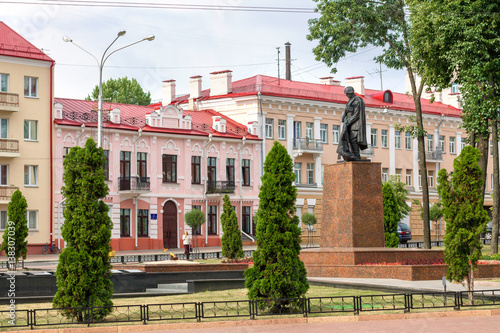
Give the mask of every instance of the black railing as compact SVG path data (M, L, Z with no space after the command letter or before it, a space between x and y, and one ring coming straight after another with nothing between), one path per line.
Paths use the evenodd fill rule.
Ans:
M207 194L224 193L234 193L235 191L235 182L233 181L208 181L207 184Z
M148 177L119 177L119 190L122 191L129 190L134 191L149 191L150 189L150 178Z
M459 310L463 308L490 306L500 306L500 290L482 290L472 292L474 301L469 301L469 295L468 291L456 292L443 292L369 295L357 296L342 296L278 299L246 300L203 302L173 303L142 305L121 305L105 307L52 308L48 309L22 310L16 309L14 319L10 310L0 311L0 328L25 327L33 328L42 326L81 325L91 326L91 324L141 322L147 324L161 321L180 320L200 321L204 319L225 318L243 318L254 319L260 316L266 316L301 315L305 317L310 315L348 313L357 315L362 312L379 311L402 311L407 313L413 310L448 308ZM104 318L102 313L108 313Z

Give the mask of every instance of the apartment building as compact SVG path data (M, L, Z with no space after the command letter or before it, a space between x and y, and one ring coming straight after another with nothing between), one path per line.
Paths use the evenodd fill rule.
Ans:
M26 198L28 206L27 215L29 234L27 239L29 253L40 253L42 247L52 239L52 207L51 174L51 149L53 85L53 71L55 62L49 57L5 24L0 21L0 237L7 224L7 207L13 193L19 189Z
M185 230L194 233L184 222L184 214L192 209L199 209L206 214L206 223L196 232L199 246L221 246L222 230L220 220L223 204L223 196L228 194L236 212L244 238L251 242L255 230L252 217L258 207L260 148L261 139L247 131L247 127L213 110L183 110L174 105L163 105L145 106L104 103L103 132L103 147L106 159L105 173L110 192L103 200L108 206L113 225L111 245L114 250L157 249L182 247L182 235ZM92 101L56 98L54 109L54 139L55 236L58 244L64 246L59 230L64 222L63 212L65 200L60 191L63 181L63 159L73 146L83 146L88 137L97 138L97 103ZM171 82L165 82L164 86L171 87Z
M287 80L262 75L258 75L233 82L231 70L210 73L210 89L202 89L202 76L191 77L190 93L175 98L165 97L163 104L177 104L186 109L213 109L241 123L259 128L255 134L262 138L262 162L276 139L285 146L294 161L295 183L298 194L296 204L298 217L307 212L313 212L319 220L313 237L317 241L321 231L323 170L325 165L335 163L339 160L336 151L341 131L341 116L348 100L344 93L345 86L353 86L357 94L362 97L366 105L367 135L370 147L362 152L362 157L381 163L381 177L384 182L391 175L397 175L405 183L410 192L409 203L414 199L421 199L420 179L423 175L419 172L417 141L407 133L396 131L396 124L408 125L414 123L415 109L412 97L406 94L365 88L363 76L346 78L344 85L330 77L321 78L319 83L311 83ZM427 99L422 99L424 129L427 131L426 146L427 177L429 182L431 202L437 202L436 180L439 169L452 170L453 160L465 145L466 134L461 128L460 108L437 101L432 103ZM411 225L415 239L423 238L423 226L418 209L414 209L405 222ZM444 226L432 225L433 238L440 237L444 234ZM491 197L487 194L485 205L491 205ZM491 176L488 176L488 188L490 188ZM174 88L176 82L170 81ZM491 168L487 173L492 174Z

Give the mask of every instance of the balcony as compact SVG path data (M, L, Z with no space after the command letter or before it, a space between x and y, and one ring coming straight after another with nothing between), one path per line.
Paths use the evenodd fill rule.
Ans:
M442 152L440 147L436 147L436 150L434 151L429 152L429 150L426 154L426 162L443 162L442 156Z
M136 194L145 193L150 191L150 177L119 177L119 191L127 191L127 193Z
M18 157L20 156L19 147L19 140L15 139L0 139L0 157Z
M360 150L360 153L361 157L374 157L375 150L373 146L369 145L371 146L366 147L368 148L364 150Z
M317 152L318 151L323 151L323 143L319 140L312 139L306 138L294 138L293 141L293 148L294 150L313 151Z
M307 183L295 182L292 184L298 188L316 188L318 187L317 183L313 182Z
M19 105L19 95L15 93L0 92L0 111L11 111L16 112L20 110Z
M208 181L207 184L207 190L206 194L227 194L234 193L235 191L235 182L233 181Z
M9 203L14 192L19 189L19 187L13 186L0 186L0 204L7 204Z

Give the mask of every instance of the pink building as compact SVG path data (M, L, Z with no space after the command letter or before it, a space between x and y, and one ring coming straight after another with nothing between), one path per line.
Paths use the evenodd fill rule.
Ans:
M192 231L184 222L184 214L194 208L202 210L207 216L198 237L199 246L220 246L222 233L220 221L224 195L228 194L236 211L243 236L252 240L254 232L253 217L258 207L260 152L261 140L255 134L257 124L251 124L248 128L213 110L185 111L172 105L143 106L105 103L103 138L103 148L107 157L106 175L110 193L104 200L108 204L113 226L111 243L114 250L178 248L182 246L182 235L185 230ZM88 137L97 138L97 103L92 101L56 98L54 108L54 170L55 210L55 240L63 246L60 228L63 222L64 199L60 191L63 181L63 159L71 147L83 146Z

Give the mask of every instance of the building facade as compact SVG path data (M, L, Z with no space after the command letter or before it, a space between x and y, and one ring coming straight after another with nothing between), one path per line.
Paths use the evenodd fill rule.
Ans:
M113 224L111 245L114 250L157 249L182 248L182 235L185 230L194 233L184 222L184 214L194 208L204 211L207 221L197 233L197 246L220 246L222 233L220 220L223 204L222 198L225 194L229 195L244 235L249 241L253 241L254 227L251 219L258 206L259 176L259 150L261 140L248 132L246 127L212 110L183 111L174 105L157 105L153 107L122 104L105 103L103 137L103 147L107 161L105 168L106 179L110 190L109 195L105 198ZM83 146L89 137L97 138L97 102L56 98L54 110L54 125L55 159L54 163L55 195L55 226L57 243L63 246L60 230L63 223L64 198L60 190L63 183L63 158L73 146Z
M27 200L27 215L29 234L27 239L29 253L40 253L42 247L52 239L52 206L53 198L51 188L51 144L53 89L53 77L54 61L14 31L4 23L0 21L0 237L7 224L7 208L14 191L20 190Z

